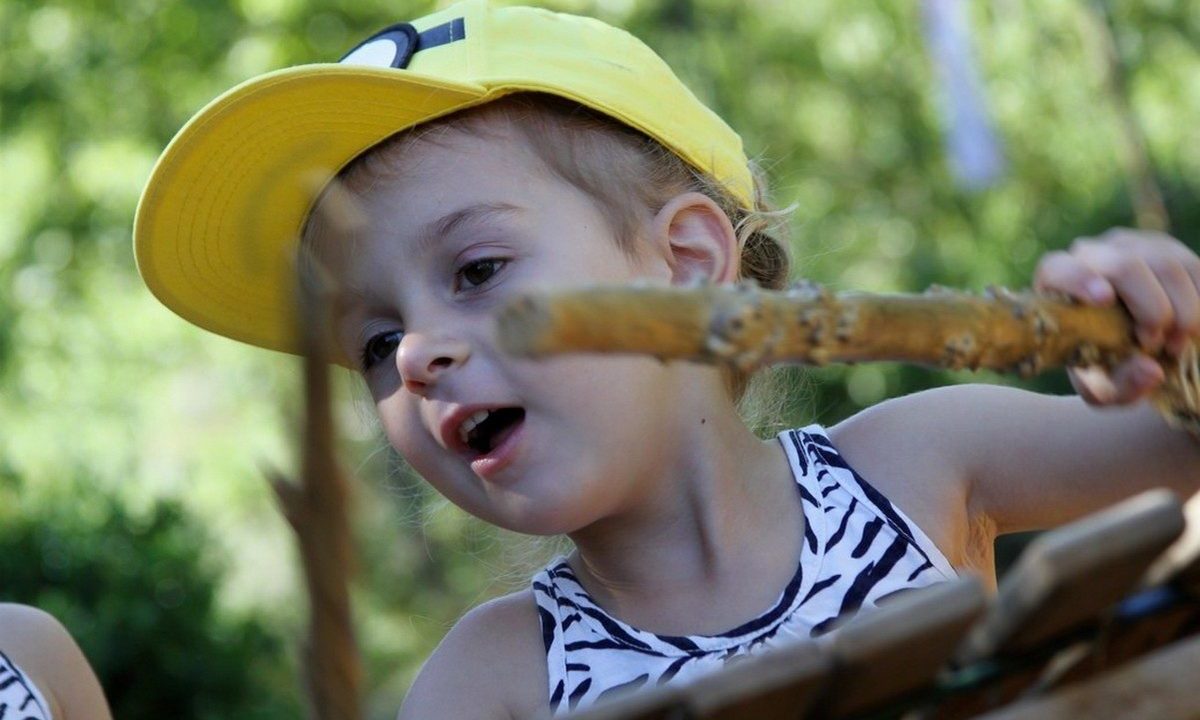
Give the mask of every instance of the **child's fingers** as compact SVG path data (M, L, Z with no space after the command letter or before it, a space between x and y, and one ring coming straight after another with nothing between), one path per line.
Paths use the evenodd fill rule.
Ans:
M1122 236L1105 240L1077 239L1069 253L1053 253L1045 258L1035 275L1038 288L1059 290L1092 304L1107 304L1109 296L1101 283L1106 283L1129 311L1135 323L1139 343L1143 349L1152 354L1159 352L1177 320L1173 298L1168 292L1164 276L1173 276L1170 281L1172 289L1183 293L1179 303L1189 313L1194 299L1188 293L1195 293L1194 283L1187 283L1170 268L1177 265L1172 256L1176 254L1163 243L1154 248L1149 242L1138 245Z
M1163 284L1162 276L1155 272L1144 259L1125 257L1118 261L1110 278L1118 295L1129 311L1134 320L1140 345L1147 353L1156 354L1161 350L1168 332L1175 323L1175 310L1171 298Z
M1040 289L1058 291L1090 304L1105 305L1119 298L1132 316L1139 344L1145 354L1137 354L1110 371L1094 368L1071 370L1071 380L1078 393L1089 403L1102 405L1131 403L1145 397L1160 385L1164 376L1163 368L1152 357L1164 349L1177 356L1189 340L1200 338L1200 257L1177 240L1161 233L1114 229L1097 238L1077 239L1068 251L1050 253L1040 262L1035 275L1035 286Z
M1194 286L1200 293L1200 255L1180 243L1178 250L1180 258L1180 262L1188 273L1192 280Z
M1128 307L1139 327L1139 338L1146 349L1157 352L1165 342L1168 352L1178 355L1189 338L1200 338L1200 256L1177 239L1159 232L1113 229L1096 239L1081 239L1072 249L1086 263L1094 263L1098 270L1112 277L1117 292ZM1161 299L1163 295L1170 304L1169 312ZM1142 264L1153 274L1153 279L1148 278Z
M1167 351L1177 356L1190 338L1200 337L1200 293L1195 282L1183 264L1175 262L1158 263L1154 270L1172 305L1173 323L1167 328L1166 337Z
M1070 253L1063 251L1056 251L1047 254L1041 259L1035 272L1034 285L1038 290L1051 290L1063 293L1090 304L1105 305L1111 303L1116 297L1112 284L1099 272Z
M1159 386L1164 378L1163 370L1159 364L1147 356L1139 354L1128 359L1110 372L1098 367L1086 368L1073 368L1069 370L1070 379L1077 393L1088 403L1094 405L1117 405L1133 403L1147 396Z

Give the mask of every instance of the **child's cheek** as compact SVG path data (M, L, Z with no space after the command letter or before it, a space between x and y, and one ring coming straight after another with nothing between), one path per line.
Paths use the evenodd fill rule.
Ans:
M393 398L377 403L376 409L382 427L390 445L403 456L407 462L413 462L413 457L420 454L416 446L418 423L414 423L397 405Z

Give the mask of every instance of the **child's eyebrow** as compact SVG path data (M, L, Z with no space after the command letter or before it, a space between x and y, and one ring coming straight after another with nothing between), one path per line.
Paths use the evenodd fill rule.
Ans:
M523 209L519 206L503 202L474 203L452 211L422 226L416 237L416 252L424 253L432 249L449 233L456 232L475 224L483 224L495 220L499 217L520 213ZM355 309L369 310L376 307L377 299L367 287L342 284L335 292L332 311L335 322L340 322L353 313Z
M504 202L493 203L475 203L455 210L424 225L417 237L417 246L420 252L426 251L452 232L460 231L466 226L485 223L501 217L522 211L520 207Z

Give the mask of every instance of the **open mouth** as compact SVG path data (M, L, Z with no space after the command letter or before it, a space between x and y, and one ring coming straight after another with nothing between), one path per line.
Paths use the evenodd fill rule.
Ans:
M479 411L463 422L459 429L459 437L467 447L479 456L485 455L500 445L525 418L525 410L516 406Z

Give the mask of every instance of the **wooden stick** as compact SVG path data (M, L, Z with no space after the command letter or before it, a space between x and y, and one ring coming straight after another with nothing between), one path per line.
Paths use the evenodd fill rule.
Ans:
M752 286L711 286L686 289L667 287L599 287L519 298L497 316L500 346L514 355L530 357L579 352L648 354L663 360L687 360L720 364L747 371L774 363L826 364L831 362L898 361L952 369L983 368L1029 376L1057 366L1114 366L1138 350L1131 320L1124 308L1087 306L1066 299L992 288L980 295L937 288L918 294L832 293L814 284L803 284L785 292L764 291ZM1200 434L1200 361L1194 343L1180 361L1160 357L1168 375L1154 402L1171 423Z
M1115 364L1137 349L1129 318L1123 310L1080 305L1063 300L992 288L980 296L936 288L919 295L834 294L810 283L785 292L770 292L747 286L712 286L689 289L657 287L599 287L544 296L526 296L504 309L498 317L500 342L507 351L523 357L575 352L638 353L659 357L725 364L746 371L774 363L793 362L812 364L889 360L949 368L987 368L1030 375L1052 366Z
M1118 45L1116 22L1106 0L1091 2L1092 22L1104 82L1117 117L1118 129L1123 145L1121 157L1128 183L1128 191L1136 223L1139 228L1170 232L1170 221L1160 186L1157 180L1153 161L1147 147L1145 133L1133 106L1128 80L1129 70Z
M348 482L336 459L334 423L331 408L328 369L328 314L324 296L313 267L301 272L300 309L302 343L304 350L304 383L305 409L299 482L293 482L275 470L267 473L283 512L296 534L310 602L310 624L304 662L306 685L310 703L310 716L316 720L361 720L362 668L351 617L349 583L354 561L348 512L350 503Z

